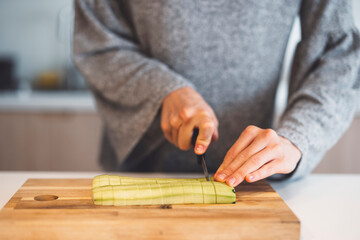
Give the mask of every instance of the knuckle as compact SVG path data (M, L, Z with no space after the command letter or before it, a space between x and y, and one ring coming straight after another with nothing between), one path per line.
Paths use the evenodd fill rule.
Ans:
M203 144L206 144L211 141L211 135L207 134L203 134L203 135L198 137L197 141Z
M161 122L161 128L163 132L169 132L170 130L170 126L165 122Z
M279 153L281 149L280 146L280 144L276 143L271 146L269 146L269 148L271 151L272 152Z
M255 130L256 132L258 128L257 127L253 125L250 125L245 128L245 132L251 134L255 133Z
M244 150L243 152L240 152L237 157L239 159L243 159L241 160L247 159L247 154Z
M178 127L180 120L177 116L174 116L170 118L170 125L176 128Z
M180 117L185 121L189 120L190 119L192 115L191 113L191 111L192 113L191 108L187 107L185 107L181 109L179 113Z
M229 166L225 169L222 171L226 176L230 176L232 173L233 175L233 173L236 169L232 166L231 165Z
M210 121L207 121L202 124L202 128L203 128L205 132L210 132L214 130L215 129L215 125L214 122Z
M232 176L237 179L244 179L245 177L245 173L241 170L237 170L239 171L234 172Z
M265 129L263 133L265 138L270 139L272 139L276 137L277 136L276 132L272 129Z
M207 123L202 125L201 125L200 129L202 130L200 134L199 133L199 138L197 139L204 141L210 141L213 133L214 132L214 128L213 124L209 124Z
M211 115L208 110L202 109L198 111L198 114L201 116L210 117Z
M227 153L226 155L228 155L225 157L231 160L235 159L236 155L234 150L233 149L232 147Z
M273 144L271 148L273 150L280 150L281 148L281 147L280 143L277 142Z

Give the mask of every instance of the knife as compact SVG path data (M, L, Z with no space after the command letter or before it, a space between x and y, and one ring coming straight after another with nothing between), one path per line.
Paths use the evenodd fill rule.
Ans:
M205 177L207 181L210 181L210 179L206 164L205 159L205 153L200 155L196 154L197 158L198 164L201 164ZM195 150L195 146L197 138L199 133L199 129L198 128L194 128L193 132L193 136L192 137L191 142Z

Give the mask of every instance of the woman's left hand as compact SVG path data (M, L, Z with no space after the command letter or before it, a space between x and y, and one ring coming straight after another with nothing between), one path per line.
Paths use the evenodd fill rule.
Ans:
M248 126L242 133L235 143L227 153L223 162L214 176L215 180L221 182L225 182L230 186L234 187L238 185L243 181L254 182L278 173L282 173L284 174L292 172L295 168L301 157L301 153L299 149L287 139L278 135L273 129L262 129L255 126Z

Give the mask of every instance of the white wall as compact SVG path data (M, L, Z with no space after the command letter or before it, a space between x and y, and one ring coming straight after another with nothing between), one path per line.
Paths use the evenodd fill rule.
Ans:
M286 106L287 93L288 85L288 81L290 73L290 69L292 60L297 43L301 40L300 27L300 22L298 18L297 18L294 24L289 40L285 56L284 64L281 78L279 86L276 101L275 127L277 125L279 118L284 110ZM353 0L353 11L354 21L358 29L360 29L360 0ZM356 115L360 115L360 103L359 101L358 114Z
M16 73L19 78L30 81L41 71L52 69L63 71L68 67L70 56L70 42L72 11L72 0L0 0L0 55L6 54L15 56L17 63ZM354 13L356 24L360 29L360 0L353 0ZM290 42L290 46L293 48L299 35L296 32ZM288 68L292 55L291 47L285 63ZM284 77L288 73L286 68ZM287 97L282 96L282 100Z
M64 15L68 14L68 10L72 5L72 0L0 0L0 55L9 55L15 57L17 65L16 74L18 78L30 81L40 72L46 70L55 70L64 71L69 61L70 45L70 15L64 22Z
M358 28L360 29L360 0L352 0L353 4L353 13L355 22Z

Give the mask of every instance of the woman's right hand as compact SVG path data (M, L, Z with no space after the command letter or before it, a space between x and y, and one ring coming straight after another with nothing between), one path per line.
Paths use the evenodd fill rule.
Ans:
M199 128L199 134L195 146L195 153L200 155L205 153L208 147L212 141L216 141L218 138L218 121L213 110L205 101L199 93L190 87L184 87L174 91L164 98L162 106L161 119L161 127L167 140L182 150L188 150L191 146L191 140L194 128Z

